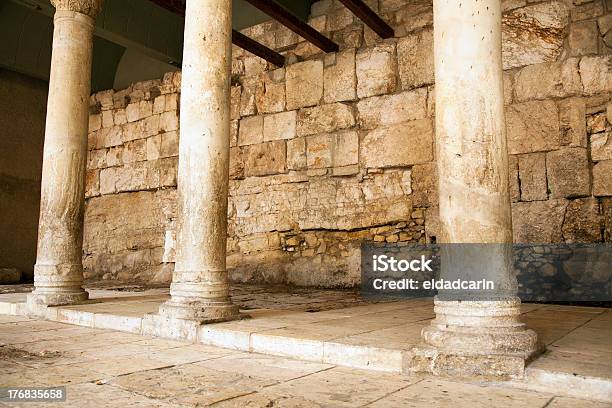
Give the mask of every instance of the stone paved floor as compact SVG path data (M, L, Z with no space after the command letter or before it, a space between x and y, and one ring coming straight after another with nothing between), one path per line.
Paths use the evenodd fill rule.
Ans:
M310 312L328 310L375 303L361 298L357 290L349 289L325 289L289 287L280 285L258 285L232 284L231 289L232 301L239 305L241 310L264 309L299 310ZM169 289L165 286L146 286L119 284L109 281L101 281L97 282L88 282L84 287L89 291L92 298L116 298L136 297L140 295L169 295ZM17 285L0 285L0 301L3 299L12 300L16 299L15 294L22 294L16 298L23 300L33 289L33 284L21 284Z
M359 370L341 367L332 364L316 363L146 337L139 335L76 326L15 316L0 315L0 386L67 386L68 402L43 405L31 403L10 406L36 407L40 406L93 407L331 407L502 407L601 408L611 406L604 403L557 396L553 394L478 384Z
M431 299L406 300L401 302L377 302L361 299L355 291L306 289L237 285L232 288L232 296L243 312L251 315L253 319L202 326L197 332L197 342L203 347L219 346L237 350L231 353L257 352L278 357L259 357L281 362L286 357L311 361L303 365L341 366L386 371L385 376L404 371L403 356L420 341L420 330L434 316ZM553 394L562 389L562 395L612 401L612 309L534 304L523 304L523 320L538 333L549 350L528 366L526 379L518 384L504 385ZM163 287L113 286L107 283L88 286L93 303L59 308L53 320L90 327L83 329L68 325L73 331L88 330L96 334L93 346L105 347L110 343L95 329L113 329L142 334L147 314L156 312L161 302L168 298L168 289ZM25 324L2 325L7 332L0 334L0 341L27 344L27 350L35 354L43 350L46 357L81 347L80 340L74 343L70 337L47 336L72 330L24 330ZM23 301L31 287L27 285L0 287L0 313ZM138 344L125 344L118 350L114 347L105 350L101 356L122 360L123 352L142 354ZM82 362L72 353L62 355L63 365ZM35 328L58 324L50 322L37 322ZM117 333L118 337L134 338L132 334ZM85 345L91 344L86 337ZM3 336L11 337L5 341Z

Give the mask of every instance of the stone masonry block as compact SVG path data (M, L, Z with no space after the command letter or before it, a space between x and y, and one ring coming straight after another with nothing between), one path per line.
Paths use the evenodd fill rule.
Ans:
M332 166L334 142L334 135L326 133L324 134L320 134L306 137L306 149L307 165L309 169L327 168Z
M544 200L548 199L546 172L546 153L533 153L518 156L518 165L520 184L520 197L521 201L529 201Z
M121 108L114 111L114 124L117 125L123 125L127 123L127 118L125 109Z
M517 67L556 61L562 51L565 38L565 28L569 21L569 13L568 6L560 1L550 1L517 8L502 14L502 57L503 69L506 70Z
M586 125L587 133L591 134L598 133L606 131L607 125L606 127L606 122L607 122L605 113L600 113L596 114L587 116ZM612 126L611 128L608 129L612 129Z
M263 140L267 141L283 139L293 139L296 135L297 111L288 111L264 116L263 121Z
M566 242L571 243L592 243L601 242L602 238L602 218L599 213L599 201L595 198L590 197L588 198L571 200L568 204L562 227L563 236Z
M300 170L305 169L307 165L306 154L306 137L301 137L287 141L287 168L290 170Z
M601 55L603 56L585 57L580 60L580 73L585 93L590 94L604 93L612 91L612 55Z
M355 17L351 11L345 8L338 8L335 10L330 12L327 19L326 24L326 31L337 31L342 29L353 23Z
M155 135L157 136L150 137L146 139L146 156L148 161L155 160L160 158L161 147L161 143L162 135Z
M250 77L244 77L242 80L242 90L240 98L240 116L247 116L252 115L256 113L256 96L258 87L262 86L260 76L254 76Z
M604 14L604 1L592 1L576 0L572 3L576 6L571 9L571 21L580 21L595 18Z
M96 169L91 170L87 170L85 180L85 197L87 198L96 196L100 195L100 180L99 176L100 170Z
M152 110L153 106L151 101L142 101L138 102L134 102L127 105L126 110L126 116L128 122L134 122L142 119L152 115Z
M246 117L240 120L238 139L238 145L240 146L256 144L263 142L263 123L264 119L263 116L257 115L259 116L254 116Z
M306 157L308 169L317 169L333 167L344 167L354 165L358 163L359 146L359 138L357 132L353 130L348 130L335 133L325 133L306 137Z
M335 64L324 67L324 102L329 103L353 100L356 98L356 85L357 81L355 63L355 50L351 49L335 54Z
M506 108L506 124L508 144L508 153L513 154L528 153L540 151L546 151L553 150L559 147L560 143L559 128L559 117L556 104L552 101L531 101L523 103L511 105Z
M591 188L590 183L589 163L586 148L563 148L559 150L546 153L546 163L549 187L552 198L559 198L564 197L568 198L586 196L590 195Z
M104 128L108 128L114 126L114 118L113 111L109 110L107 111L102 111L101 116L102 114L102 127Z
M286 104L288 110L310 106L317 105L320 101L323 95L323 62L319 60L312 60L290 65L286 68Z
M361 129L372 129L382 125L391 125L413 120L425 118L427 113L427 91L424 87L416 90L403 92L396 94L373 97L361 100L357 103L358 121Z
M363 98L393 92L396 88L397 83L396 72L397 59L396 56L395 44L391 43L382 43L370 48L356 54L356 62L357 92L358 98Z
M231 147L230 152L229 179L240 179L244 177L244 166L242 154L242 148L238 147Z
M569 98L558 102L559 109L560 127L560 142L562 146L579 147L587 147L586 132L586 123L585 119L586 115L586 105L584 100L580 98Z
M98 130L102 127L102 116L99 112L98 114L90 114L89 116L89 120L88 131L90 132L94 132Z
M352 130L342 131L335 134L335 146L333 154L333 165L336 167L342 167L357 164L359 160L359 137L356 131Z
M165 111L174 111L178 110L179 102L179 95L176 93L172 93L170 94L166 94L165 97Z
M535 99L544 99L556 97L564 97L582 94L582 88L578 65L579 61L577 58L571 58L562 62L558 62L530 65L523 68L515 75L514 86L516 99L517 103Z
M435 162L430 162L428 163L413 165L411 174L412 176L412 199L414 207L428 207L437 206L439 198L438 187L437 167Z
M159 127L160 131L168 132L175 131L179 130L179 119L176 111L169 111L161 114L159 120Z
M601 133L597 133L590 136L591 159L594 161L612 160L612 132L603 132Z
M165 95L158 95L153 101L153 114L159 114L165 111L165 105L166 99Z
M104 128L100 129L97 133L97 147L99 148L117 146L122 144L123 136L124 132L122 127L114 126L116 127Z
M123 165L123 155L124 145L117 146L107 149L106 153L105 162L107 167L115 167ZM130 143L129 141L125 144Z
M310 108L302 109L298 112L297 121L297 135L301 136L335 131L341 129L352 127L355 123L355 119L352 107L342 103L334 103Z
M125 125L121 126L122 130L122 141L125 142L129 141L144 138L148 136L144 134L143 125L143 121L127 123ZM157 118L160 115L156 115Z
M429 29L416 34L405 37L399 40L397 47L399 66L399 73L402 89L410 89L434 83L433 35L433 30Z
M564 199L552 199L544 201L522 202L512 203L512 218L514 243L556 243L563 242L562 230L562 226L568 202Z
M597 54L598 50L598 45L599 35L596 21L582 21L571 24L568 37L569 55L573 57L592 54Z
M612 29L612 12L611 14L610 12L605 15L599 18L598 18L597 22L600 34L604 36L609 33Z
M161 136L160 157L164 158L169 157L178 156L179 150L179 136L178 132L174 131L172 132L167 132L162 134Z
M114 105L113 98L114 94L114 90L110 89L112 90L107 90L99 92L95 94L95 98L100 104L102 109L104 110L108 110L112 109Z
M267 61L261 58L254 56L248 56L243 60L244 66L245 75L251 76L252 75L257 75L263 73L267 68Z
M612 196L612 160L606 160L596 163L593 167L593 194L598 197L607 196Z
M504 101L504 105L510 105L513 100L514 78L513 73L509 72L503 72L503 85Z
M258 113L274 113L283 111L285 108L285 84L284 80L276 81L272 78L273 73L265 72L267 73L262 74L263 81L262 82L263 86L258 87L256 95L256 105Z
M146 179L146 175L147 171L145 162L137 162L126 164L122 167L117 167L115 174L115 183L117 192L122 192L143 190L147 188Z
M175 157L160 158L160 159L144 162L146 169L146 176L145 183L147 188L151 189L163 187L174 187L177 185L176 181L178 169L178 157L174 156Z
M145 161L147 158L147 152L146 145L147 141L144 139L140 139L125 143L122 150L122 163L131 163L139 161Z
M87 162L87 169L98 169L107 167L106 162L106 149L98 149L94 150L89 150L87 157L88 161Z
M239 86L231 86L231 99L230 112L231 120L235 120L240 119L240 103L241 97L242 87L238 85Z
M250 145L244 148L244 165L245 176L262 176L276 174L285 172L286 162L286 145L284 140L278 140L269 142Z
M139 122L143 137L151 136L160 133L160 115L154 115L146 118L140 122Z
M238 142L238 134L239 120L234 120L230 122L230 146L233 147L237 146Z
M361 159L367 167L376 168L407 166L429 162L433 160L433 127L430 119L422 119L405 123L378 128L364 135L360 147L360 155Z
M115 174L117 169L112 167L111 168L101 169L99 176L99 191L101 195L107 194L111 194L116 192L116 187L115 182L116 178Z

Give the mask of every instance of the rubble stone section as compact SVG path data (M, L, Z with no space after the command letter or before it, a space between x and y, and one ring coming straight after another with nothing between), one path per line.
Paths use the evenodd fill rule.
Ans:
M395 29L396 38L382 40L337 1L324 0L314 3L309 23L340 45L340 52L325 54L273 20L244 30L245 34L285 55L288 63L280 69L234 46L233 51L231 100L230 175L228 234L228 271L234 281L329 286L352 286L359 282L359 246L362 241L434 242L439 234L436 158L432 7L429 1L385 0L367 2ZM549 2L502 1L502 55L514 242L611 242L612 223L607 222L612 194L611 11L609 5L599 1ZM173 268L181 73L167 73L163 79L137 83L124 90L99 92L91 97L90 109L84 268L89 278L169 282Z

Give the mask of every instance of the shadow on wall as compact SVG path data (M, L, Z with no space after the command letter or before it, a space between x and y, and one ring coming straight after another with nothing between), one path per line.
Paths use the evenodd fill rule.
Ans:
M0 255L0 284L13 283L20 280L27 281L33 279L33 266L35 262L40 194L41 173L48 83L7 70L0 69Z

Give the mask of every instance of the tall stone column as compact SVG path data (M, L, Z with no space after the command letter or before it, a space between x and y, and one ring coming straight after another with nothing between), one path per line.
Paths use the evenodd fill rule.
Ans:
M440 292L435 301L436 318L421 333L426 346L415 349L411 370L447 375L504 377L522 374L525 363L538 349L537 336L520 322L520 300L516 295L512 264L512 224L508 177L508 163L504 111L501 42L501 0L434 0L434 41L437 163L439 180L440 214L442 253L442 277L469 279L474 277L489 278L497 285L494 291L475 293L466 299L457 299Z
M44 147L38 239L36 264L34 268L34 290L28 297L29 304L54 305L71 304L88 299L88 293L82 288L83 280L82 251L84 207L84 191L87 151L87 142L94 20L102 5L102 0L51 0L55 7L53 40Z
M171 290L171 299L160 307L160 314L165 317L207 322L230 320L239 317L238 308L230 302L226 257L229 163L232 0L188 0L186 6L181 97L178 185L178 207L176 261Z

